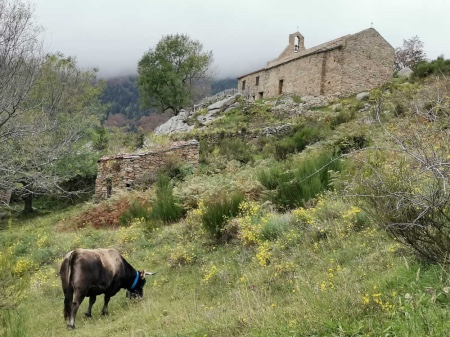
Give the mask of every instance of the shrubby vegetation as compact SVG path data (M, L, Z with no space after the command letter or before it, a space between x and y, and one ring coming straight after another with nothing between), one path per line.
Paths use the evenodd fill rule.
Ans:
M110 317L81 321L77 334L93 336L120 334L124 327L131 331L144 323L160 336L182 334L223 336L264 335L444 335L450 327L446 317L450 303L447 265L448 229L447 165L448 157L448 80L429 79L424 83L395 80L381 90L371 92L370 109L355 110L359 105L352 97L340 101L339 112L327 107L313 111L320 123L311 124L311 116L293 116L287 120L293 127L290 133L269 138L272 143L290 143L297 147L281 158L257 132L261 126L261 117L269 113L265 105L259 103L251 108L244 130L237 131L233 140L218 126L194 133L202 142L202 163L197 170L185 167L174 157L162 170L163 175L148 178L147 190L120 193L105 202L66 209L33 219L21 220L12 217L1 232L0 281L6 291L2 299L2 319L0 327L5 334L27 335L31 331L37 335L66 333L60 310L62 304L59 282L54 276L65 253L76 247L114 246L118 248L132 264L157 270L159 275L146 285L146 297L141 304L116 295ZM32 319L31 310L46 307L38 319ZM223 118L222 125L242 114L242 110ZM277 114L273 114L271 123L278 124ZM134 315L138 308L143 315Z
M443 57L445 56L439 56L436 60L428 61L423 61L418 63L414 71L414 76L421 78L424 78L431 75L446 75L450 74L450 60Z
M331 106L294 114L274 108L284 99L242 104L206 128L167 139L151 138L154 143L196 137L201 141L201 163L197 169L185 166L177 157L171 158L158 174L145 176L141 190L117 193L110 199L97 203L86 202L55 207L52 199L36 198L35 204L42 212L30 217L17 216L15 202L0 211L0 334L7 336L42 336L67 334L62 315L62 295L57 275L63 255L74 248L116 247L132 265L157 271L157 276L146 283L145 299L128 301L123 295L112 300L110 317L102 317L94 306L94 319L80 320L76 335L85 336L146 335L245 336L445 336L449 330L450 280L448 270L449 240L449 103L450 85L448 79L431 76L424 79L396 79L372 93L368 101L361 102L352 97L334 101ZM79 72L73 59L54 54L47 59L38 82L33 83L23 104L40 102L40 111L30 109L32 118L42 112L66 121L82 112L90 113L83 122L98 121L102 108L98 103L99 86L91 86L92 72ZM47 168L56 172L77 169L89 162L85 159L76 162L72 155L114 153L122 149L133 150L143 142L143 138L92 123L96 127L83 129L83 140L71 153ZM89 104L83 107L70 93L60 102L53 102L45 89L46 84L59 89L59 68L82 78L80 92ZM267 136L261 132L265 126L289 125L286 132ZM60 139L58 134L48 133L42 138L47 144ZM65 180L73 186L86 180ZM26 113L18 119L28 123ZM0 112L9 111L0 105Z

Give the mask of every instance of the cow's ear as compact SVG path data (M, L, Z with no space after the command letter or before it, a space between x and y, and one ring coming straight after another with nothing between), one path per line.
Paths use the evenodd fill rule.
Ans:
M145 271L141 271L143 272L140 272L140 277L141 279L145 279Z

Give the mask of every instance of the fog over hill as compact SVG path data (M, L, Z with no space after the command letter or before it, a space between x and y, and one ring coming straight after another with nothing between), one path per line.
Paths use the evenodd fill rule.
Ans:
M36 19L45 29L46 48L51 52L59 51L67 55L76 56L82 67L98 67L102 78L136 74L138 61L149 48L153 48L163 36L171 34L186 34L202 43L205 50L211 50L214 54L216 74L218 78L235 77L260 68L280 54L288 43L288 35L298 30L305 36L305 46L309 48L348 34L353 34L372 26L394 47L400 47L403 40L418 35L424 43L428 57L433 59L441 54L450 57L450 45L445 32L450 31L450 21L447 17L450 10L450 2L443 0L428 2L421 0L373 1L369 0L313 1L302 2L289 0L281 2L273 0L258 1L254 0L241 1L237 0L206 2L202 0L182 1L178 0L150 1L130 0L126 5L120 0L80 0L76 1L40 0L36 2Z

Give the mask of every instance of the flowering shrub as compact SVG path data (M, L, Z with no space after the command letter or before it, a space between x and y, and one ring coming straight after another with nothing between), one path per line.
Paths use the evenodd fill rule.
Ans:
M29 259L26 257L22 257L20 258L19 258L12 270L13 274L20 276L22 276L26 272L36 267L34 263Z
M260 243L260 235L262 228L262 223L267 220L261 218L261 210L259 204L253 201L246 202L242 202L239 206L239 216L238 220L239 232L239 236L244 245L254 245Z
M363 305L369 307L379 309L385 312L392 313L397 309L394 303L389 301L395 301L397 296L397 292L393 290L391 295L384 294L380 291L378 291L378 287L374 285L372 293L365 293L362 299Z
M118 242L123 245L126 244L131 244L135 242L142 234L142 228L145 223L145 219L141 218L139 219L134 219L128 227L120 227L116 235Z
M170 255L169 260L170 265L173 267L179 267L183 265L187 265L191 264L195 261L196 257L196 255L193 247L188 248L183 245L179 244L175 247L175 248Z
M266 266L270 263L271 255L272 257L270 244L267 240L258 246L257 251L256 257L258 261L259 265L264 267Z
M218 269L216 265L214 264L212 264L209 268L205 268L203 269L204 273L202 280L204 283L208 283L212 281L212 279L214 279L218 273Z

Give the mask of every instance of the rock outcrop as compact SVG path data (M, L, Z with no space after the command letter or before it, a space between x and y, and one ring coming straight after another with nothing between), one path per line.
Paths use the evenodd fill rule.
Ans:
M207 111L205 115L201 115L196 118L201 124L205 125L216 119L218 115L222 113L230 110L239 106L237 102L238 98L242 96L240 93L225 98L208 106L206 109Z
M186 123L191 116L191 112L182 109L179 114L171 118L165 123L158 126L154 131L155 134L170 134L178 132L186 132L191 130L195 127Z
M157 127L154 131L154 133L159 135L166 134L170 134L180 132L186 132L192 130L194 127L195 121L193 120L194 112L185 110L181 110L179 114L173 117L163 124ZM238 93L236 94L225 98L206 107L206 113L201 114L197 117L197 121L202 125L205 125L213 121L219 117L221 113L228 111L239 106L238 100L242 95ZM192 119L191 124L187 122Z

